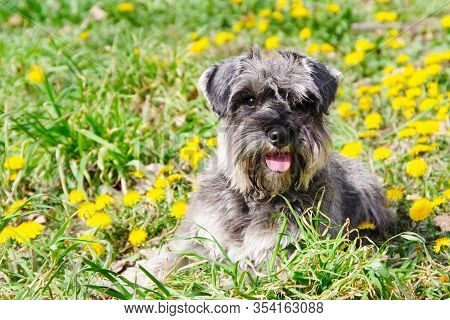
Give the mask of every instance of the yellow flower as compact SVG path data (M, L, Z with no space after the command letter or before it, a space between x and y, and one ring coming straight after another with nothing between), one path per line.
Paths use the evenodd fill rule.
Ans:
M349 102L341 102L337 107L337 111L340 117L341 117L344 119L350 118L351 117L357 113L351 109L353 108Z
M269 50L271 50L275 49L280 46L280 41L279 37L275 36L270 36L272 37L268 37L265 41L265 48Z
M144 172L138 169L133 172L133 176L138 179L142 179L145 175Z
M116 8L117 8L117 11L124 13L128 13L134 11L135 7L133 3L129 2L121 2L123 3L119 3Z
M268 30L269 26L269 22L266 20L262 20L258 22L257 27L261 32L266 32Z
M432 98L424 98L419 104L419 110L422 111L428 110L433 108L439 104L439 103L438 99Z
M288 6L288 0L277 0L275 6L278 9L276 10L281 10L287 8Z
M324 43L320 45L320 51L324 53L330 53L335 51L335 49L331 44L327 43Z
M215 37L215 41L216 45L221 46L226 43L231 41L235 39L235 35L233 33L229 32L218 32Z
M294 18L309 18L311 15L311 13L307 8L300 4L296 4L292 6L291 15Z
M378 135L376 131L365 131L358 134L359 139L360 138L374 138L378 136Z
M97 240L97 242L93 235L81 235L76 238L87 241L83 243L83 246L86 251L90 251L88 250L90 249L95 252L96 255L99 256L103 255L105 251L105 249L102 243Z
M273 11L269 8L265 8L265 9L260 10L258 14L261 18L266 18L270 17L270 16L272 12Z
M166 165L162 167L158 170L158 175L163 174L169 173L174 170L174 166L172 165Z
M413 128L404 128L398 132L398 137L400 138L411 137L417 134L417 131Z
M242 0L231 0L232 3L238 5L240 5L242 2Z
M178 200L172 204L171 211L171 215L179 219L185 216L187 209L187 204L185 200Z
M242 31L243 27L244 27L244 23L241 21L237 21L239 22L234 23L232 27L233 32L236 33L240 33L238 32Z
M362 145L358 142L354 141L350 142L348 142L348 143L344 145L340 152L340 154L346 157L351 158L355 158L359 156L363 150L363 149Z
M91 216L97 212L97 208L95 204L91 202L87 201L88 202L84 202L79 205L77 213L80 218L87 218Z
M2 244L6 242L9 239L14 237L14 227L12 226L7 226L1 231L0 232L0 244Z
M444 189L443 196L450 200L450 188L449 188L445 190Z
M368 115L367 115L365 119L365 125L366 129L370 130L371 129L379 129L381 125L382 119L381 115L378 113L372 113Z
M376 148L373 152L373 157L378 160L382 161L385 160L390 157L392 153L390 149L384 146Z
M427 171L428 167L427 163L422 159L420 158L415 158L417 159L412 160L407 164L406 169L406 173L410 176L415 178L423 176Z
M69 203L74 204L78 203L82 201L86 198L86 194L83 191L79 190L72 190L69 195Z
M392 22L397 20L398 15L396 12L390 11L379 11L378 13L377 11L374 17L374 20L378 22Z
M440 196L433 198L433 200L431 202L432 208L438 207L446 203L447 203L447 198L444 196Z
M45 79L44 72L41 66L39 65L31 65L28 73L26 77L27 80L32 83L39 84L43 83Z
M340 12L341 8L339 4L333 3L329 3L327 6L327 10L331 13L336 14Z
M37 223L33 221L27 221L29 222L24 222L12 229L12 234L13 232L12 238L18 242L19 243L23 243L28 242L43 233L44 227L42 224Z
M397 201L402 199L404 195L403 192L403 188L401 187L396 187L398 188L393 188L387 189L386 193L386 197L391 200L393 201Z
M165 195L163 189L155 188L151 188L146 194L146 198L151 201L155 203L157 203L163 200Z
M421 87L415 87L411 88L408 88L406 91L406 97L409 99L407 100L413 101L412 98L418 97L422 95L423 91Z
M424 153L429 152L433 150L433 146L430 145L418 144L411 148L410 153L412 156L416 156L422 153Z
M210 44L209 40L205 37L203 37L198 40L190 44L188 48L191 53L194 54L199 54L209 48Z
M141 228L136 228L138 229L133 229L130 233L128 239L131 245L133 246L137 246L145 242L148 236L148 235L145 229Z
M375 48L375 43L372 42L367 40L368 39L358 39L356 43L355 44L356 51L366 51L371 50Z
M191 41L195 41L199 39L199 34L195 32L193 32L189 34L189 38Z
M365 221L361 223L357 226L357 229L362 230L375 230L376 228L375 224L371 223L373 222L367 221Z
M444 16L441 20L441 22L442 26L446 29L449 29L450 27L450 15L448 15Z
M90 227L97 227L101 229L109 227L112 223L112 220L110 216L104 212L97 212L90 216L86 221L86 225Z
M134 206L136 204L141 200L141 196L138 192L134 191L129 191L123 196L122 201L125 206L130 207Z
M154 183L154 187L160 189L165 189L168 185L168 181L163 177L158 177L155 181Z
M395 50L403 48L405 46L405 42L401 39L395 38L390 38L392 39L388 39L386 43L386 46Z
M7 216L14 213L18 213L20 212L19 208L21 208L24 204L26 201L26 199L21 199L16 201L12 204L11 204L3 214L3 216ZM26 208L25 206L24 208Z
M410 56L407 54L402 54L396 57L396 61L398 64L402 64L406 63L410 60Z
M363 110L364 111L368 111L371 109L372 109L373 98L372 97L367 95L364 95L359 98L358 103L359 109Z
M356 65L360 63L364 60L365 56L365 55L364 51L355 51L350 53L349 53L345 56L344 61L346 65Z
M168 179L169 183L172 184L177 181L181 180L185 177L181 174L173 174L169 175L167 179Z
M310 38L311 38L312 34L312 32L310 28L306 27L304 27L304 28L300 30L299 35L300 39L302 40L306 40Z
M409 211L409 215L412 220L415 221L420 221L425 219L431 215L432 211L431 201L425 198L421 198L416 200L415 200L412 206Z
M85 41L89 39L90 37L90 33L87 31L82 32L79 36L79 39Z
M105 194L101 194L95 198L95 206L97 210L102 210L106 207L112 204L113 200L111 196L109 194L103 193Z
M427 84L427 91L429 96L435 98L437 98L439 95L439 84L436 82L431 82Z
M312 43L307 47L306 51L309 55L313 55L319 52L320 52L320 45L316 43Z
M284 19L284 15L279 11L274 11L272 14L272 18L277 21L283 21Z
M212 147L212 148L217 146L217 138L215 137L210 137L212 138L208 138L208 140L206 142L206 146L211 147Z
M442 248L445 247L449 247L450 245L450 238L448 237L441 237L435 241L435 244L433 249L435 253L440 253Z
M418 120L411 124L412 127L416 129L417 133L421 135L430 135L439 131L439 122L434 120Z
M23 157L19 156L11 156L5 160L4 167L6 169L15 170L19 170L24 168L25 164L25 160Z

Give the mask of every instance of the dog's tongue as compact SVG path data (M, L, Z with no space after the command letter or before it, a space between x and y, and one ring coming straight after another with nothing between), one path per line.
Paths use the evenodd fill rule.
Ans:
M292 155L289 153L278 153L280 154L275 154L265 155L265 160L267 165L271 171L278 172L284 172L288 171L292 162Z

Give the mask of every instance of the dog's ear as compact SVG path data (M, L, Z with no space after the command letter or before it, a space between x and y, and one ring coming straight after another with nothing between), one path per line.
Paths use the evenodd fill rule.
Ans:
M342 77L342 73L334 67L324 64L314 60L310 60L311 74L313 80L319 91L321 97L319 105L319 110L327 115L329 112L329 108L331 104L335 99L336 93L339 85L339 81Z
M198 84L199 88L202 92L214 111L221 117L225 114L231 93L230 89L230 85L236 74L237 66L239 61L239 57L233 57L228 59L227 59L220 63L212 66L205 70L201 76Z

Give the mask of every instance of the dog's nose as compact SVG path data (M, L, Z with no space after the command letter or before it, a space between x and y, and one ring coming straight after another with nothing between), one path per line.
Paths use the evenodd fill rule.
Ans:
M288 131L285 127L279 126L274 127L270 128L267 134L269 140L275 147L280 148L287 146L290 142L290 138L289 129Z

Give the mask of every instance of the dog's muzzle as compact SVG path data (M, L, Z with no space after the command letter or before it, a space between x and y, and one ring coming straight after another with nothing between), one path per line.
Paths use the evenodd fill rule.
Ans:
M285 147L290 143L291 139L290 133L288 129L284 127L280 126L276 126L270 128L267 133L267 136L272 145L277 148L281 148Z

